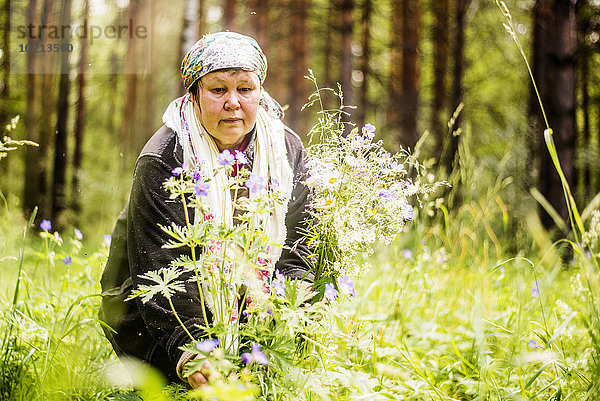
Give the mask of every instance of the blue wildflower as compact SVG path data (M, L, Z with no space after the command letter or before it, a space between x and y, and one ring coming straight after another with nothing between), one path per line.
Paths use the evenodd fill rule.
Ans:
M540 284L539 280L535 280L533 284L533 285L531 293L534 298L538 298L540 294L539 288L539 284Z
M407 259L407 260L412 258L413 256L413 254L411 250L409 249L404 249L403 254L404 258Z
M72 258L69 256L64 256L66 257L62 258L63 263L67 266L71 265L72 263Z
M286 286L285 281L285 277L280 273L278 269L275 272L275 280L272 281L272 286L275 290L275 292L277 295L282 297L285 296L285 290Z
M233 164L235 160L235 156L228 150L226 149L221 153L217 156L217 160L220 165L225 166L229 166Z
M372 140L375 134L376 127L372 124L370 123L366 123L362 128L362 134L370 140Z
M358 294L355 288L354 289L354 284L347 275L343 275L338 281L338 284L341 291L355 298Z
M251 353L243 353L241 357L242 361L247 365L252 364L250 363L256 362L262 365L268 364L268 360L264 353L261 350L260 344L253 343Z
M383 189L385 190L381 190L378 195L379 198L389 199L395 196L395 191L393 190L387 190Z
M208 353L212 351L219 345L219 341L218 338L214 338L216 339L209 339L195 344L195 348L199 351L204 353Z
M414 210L412 206L407 204L402 209L402 211L404 219L411 221L414 217Z
M256 193L265 189L266 188L266 184L265 179L261 177L251 173L248 179L245 183L245 186L249 189L251 193Z
M209 184L205 182L198 182L197 185L194 186L194 190L197 196L208 196Z
M531 339L533 340L529 340L527 343L528 346L533 349L538 348L540 348L540 345L536 342L538 341Z
M249 311L246 310L242 311L242 315L243 317L247 317L249 313L247 312Z
M203 175L203 173L198 169L196 167L192 173L192 177L196 182L202 179Z
M335 287L333 283L328 283L326 284L325 285L325 290L324 295L328 300L333 301L337 298L338 294L338 292Z
M74 229L75 238L78 240L82 240L83 239L83 235L79 229L75 228Z
M51 230L52 226L50 221L45 219L41 222L40 227L41 229L45 231L47 231Z
M178 177L182 174L183 170L183 168L181 167L177 167L173 169L172 170L171 172L173 176Z
M235 159L238 163L243 164L248 164L249 162L245 154L242 152L238 150L235 150Z

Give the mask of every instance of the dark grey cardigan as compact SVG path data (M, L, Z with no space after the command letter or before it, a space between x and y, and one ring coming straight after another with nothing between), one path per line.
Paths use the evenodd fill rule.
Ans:
M158 295L144 305L139 299L125 302L132 289L143 283L138 277L147 272L169 266L170 262L183 255L192 256L188 248L166 249L161 247L168 241L168 236L157 225L169 226L173 223L183 227L185 223L183 207L180 201L169 199L169 194L162 186L164 181L171 176L172 169L182 164L183 151L177 140L177 135L170 129L164 126L153 135L145 146L137 160L129 202L118 218L112 237L109 257L101 281L103 294L100 319L109 325L114 331L104 328L105 333L119 356L132 356L146 361L157 367L172 381L178 381L174 370L182 352L179 348L190 341L185 331L181 328L164 297ZM306 154L300 139L287 129L285 136L289 162L294 174L294 184L286 218L287 237L281 257L275 267L288 277L312 280L310 253L303 235L309 191L303 182L306 172L304 161ZM176 294L172 299L175 309L191 334L199 339L203 333L197 325L204 325L198 289L194 281L185 285L187 291ZM251 165L254 159L255 137L253 129L244 152Z

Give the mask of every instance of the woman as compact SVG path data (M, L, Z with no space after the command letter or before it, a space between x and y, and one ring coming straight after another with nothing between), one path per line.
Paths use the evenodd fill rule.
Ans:
M125 300L140 283L139 275L167 266L186 252L181 249L162 249L169 236L158 226L185 225L184 211L180 202L172 202L161 184L172 175L172 170L184 164L206 168L215 165L218 154L225 150L243 152L254 174L279 182L281 194L288 201L274 209L266 225L270 241L284 245L273 249L277 269L287 277L311 280L310 253L302 236L308 192L303 183L305 171L304 162L305 153L300 139L280 121L283 115L280 106L262 89L267 69L266 58L254 39L231 31L205 35L189 50L182 62L181 73L187 93L170 104L163 116L164 124L147 143L137 160L129 202L119 217L113 234L109 258L102 278L103 298L100 318L115 330L104 330L119 357L133 356L148 362L162 371L171 382L179 380L184 364L196 356L183 352L178 348L189 342L189 338L177 321L165 298L157 297L146 303ZM198 287L195 283L187 283L185 291L172 299L176 311L194 338L201 338L203 334L199 326L204 324ZM213 179L209 193L208 200L219 221L233 225L233 211L230 191L218 191ZM207 381L199 371L185 379L193 388Z

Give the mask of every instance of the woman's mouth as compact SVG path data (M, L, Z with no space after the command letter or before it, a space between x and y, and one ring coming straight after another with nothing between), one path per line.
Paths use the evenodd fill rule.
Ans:
M242 119L240 118L229 118L227 119L222 119L221 121L227 124L232 124L241 123L242 121Z

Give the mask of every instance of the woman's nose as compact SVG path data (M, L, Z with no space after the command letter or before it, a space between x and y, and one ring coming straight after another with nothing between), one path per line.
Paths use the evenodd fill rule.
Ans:
M227 96L225 100L225 106L224 104L225 109L230 110L235 110L239 108L240 108L240 101L239 94L235 91L228 91Z

